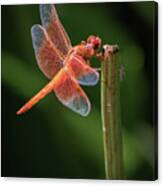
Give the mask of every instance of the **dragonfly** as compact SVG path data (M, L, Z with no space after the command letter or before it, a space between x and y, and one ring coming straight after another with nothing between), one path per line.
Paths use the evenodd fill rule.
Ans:
M71 42L59 18L56 10L55 5L49 4L44 4L40 5L39 4L41 23L41 25L37 24L32 26L31 30L32 40L34 50L37 63L40 69L47 78L50 79L49 83L44 87L33 97L23 106L17 111L17 115L23 114L27 111L48 94L53 91L60 102L65 106L82 116L86 116L90 113L91 107L90 101L80 85L91 86L96 85L99 80L99 74L98 69L94 68L90 66L90 60L94 55L94 57L98 56L98 51L101 45L101 40L98 36L90 35L86 40L75 46L72 46Z

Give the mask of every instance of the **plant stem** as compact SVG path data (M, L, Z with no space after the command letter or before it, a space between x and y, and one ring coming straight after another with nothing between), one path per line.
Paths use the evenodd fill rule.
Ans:
M122 131L121 127L120 106L120 99L119 80L120 82L119 73L119 67L117 55L118 47L117 45L105 45L104 48L104 58L101 64L101 111L102 119L103 131L104 151L105 165L105 169L106 179L123 179L123 162L122 141Z

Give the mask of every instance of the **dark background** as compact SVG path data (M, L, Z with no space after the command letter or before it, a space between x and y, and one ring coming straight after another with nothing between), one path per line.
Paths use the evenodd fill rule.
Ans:
M16 116L16 111L30 98L48 82L37 66L31 40L30 29L33 24L40 23L38 5L14 5L10 6L2 6L2 88L2 164L2 176L13 177L43 177L104 179L104 166L102 132L102 126L100 116L100 84L94 87L83 87L90 99L92 104L92 109L91 114L87 117L82 117L74 113L62 105L52 93L46 97L31 110L24 115L20 116ZM126 74L124 79L121 83L121 103L125 174L126 179L152 180L156 178L157 170L157 97L157 24L157 4L153 2L135 2L131 3L70 4L61 4L56 6L61 20L72 41L73 45L80 43L81 40L85 40L90 34L99 35L102 39L103 43L115 44L116 42L120 47L120 61L125 68ZM99 62L94 59L93 65L100 66Z

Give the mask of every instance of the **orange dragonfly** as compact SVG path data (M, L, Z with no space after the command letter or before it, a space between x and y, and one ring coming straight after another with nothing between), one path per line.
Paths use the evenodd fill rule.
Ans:
M94 56L98 54L97 52L101 45L101 39L98 37L92 35L88 37L87 41L82 41L81 44L72 47L71 42L59 19L57 12L54 5L48 4L40 5L40 13L42 25L36 24L31 28L32 40L34 50L38 65L40 69L48 79L52 80L32 98L21 108L17 112L18 115L24 113L30 109L34 105L45 96L53 90L61 103L82 116L86 116L90 113L91 107L90 101L82 89L79 84L84 85L91 86L96 85L99 79L99 75L98 70L89 66L89 59Z

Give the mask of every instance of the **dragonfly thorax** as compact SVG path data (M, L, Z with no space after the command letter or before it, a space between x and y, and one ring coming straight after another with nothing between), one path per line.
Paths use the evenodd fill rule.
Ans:
M95 53L96 55L98 49L100 48L101 44L101 39L98 37L92 35L88 37L87 41L82 41L82 43L81 44L76 46L73 48L73 52L79 55L85 59L89 59L94 56L95 56Z

